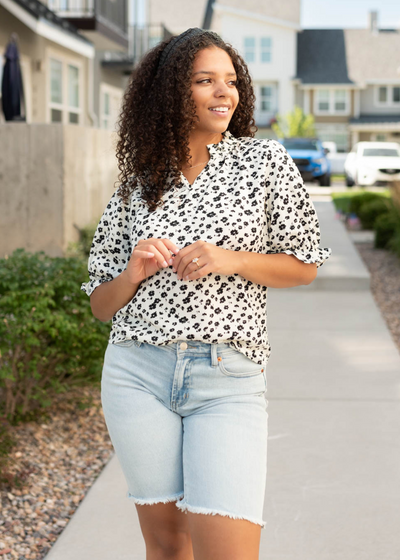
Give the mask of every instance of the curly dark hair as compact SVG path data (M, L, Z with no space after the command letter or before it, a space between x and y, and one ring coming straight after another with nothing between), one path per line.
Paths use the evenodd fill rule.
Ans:
M189 134L196 120L196 107L191 95L191 85L194 59L199 50L215 46L227 52L237 73L237 87L240 100L227 128L234 137L253 137L257 129L253 116L255 97L250 75L245 61L231 45L223 41L217 33L206 31L195 36L190 37L172 49L165 64L159 66L160 57L167 46L175 37L169 39L158 44L146 54L132 73L123 100L118 126L118 141L116 147L120 183L118 193L126 204L132 191L140 185L142 189L141 197L147 203L149 211L153 211L159 204L164 193L178 185L180 181L180 167L189 161Z

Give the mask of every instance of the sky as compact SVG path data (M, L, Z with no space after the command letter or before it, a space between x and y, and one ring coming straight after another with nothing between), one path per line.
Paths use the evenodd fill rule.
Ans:
M400 0L301 0L301 24L303 28L366 28L368 24L368 12L374 10L378 12L378 23L379 27L393 28L400 28Z
M368 24L368 12L372 10L378 11L378 25L381 27L400 28L400 0L301 0L301 24L303 28L366 28ZM130 4L130 21L133 21L133 8L134 2L138 2L139 21L143 21L144 17L144 6L145 0L129 0Z

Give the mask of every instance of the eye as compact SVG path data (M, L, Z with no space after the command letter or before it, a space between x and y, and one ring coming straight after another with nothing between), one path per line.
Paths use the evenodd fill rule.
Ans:
M210 81L209 77L208 79L204 79L196 82L197 83L201 83L208 82ZM230 80L229 83L232 83L233 86L236 86L238 82L236 81L238 80Z

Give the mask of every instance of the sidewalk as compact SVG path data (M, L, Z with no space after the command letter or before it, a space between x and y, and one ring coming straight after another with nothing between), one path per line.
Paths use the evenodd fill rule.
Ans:
M400 517L400 446L398 432L400 421L400 355L369 290L369 275L342 223L336 219L333 202L315 201L315 205L320 221L322 235L321 246L332 248L332 256L318 271L318 278L310 285L287 289L268 289L268 329L272 350L267 372L269 425L268 470L264 515L267 525L261 532L260 560L398 560L400 556L400 533L397 528ZM145 560L145 547L134 504L125 497L127 487L115 454L92 487L45 560Z

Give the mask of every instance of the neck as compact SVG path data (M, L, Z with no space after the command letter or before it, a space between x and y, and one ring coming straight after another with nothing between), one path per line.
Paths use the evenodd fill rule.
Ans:
M207 146L209 144L219 143L222 139L222 133L207 133L193 132L189 138L189 147L191 159L189 161L186 165L189 166L193 166L199 163L209 161L209 152Z

